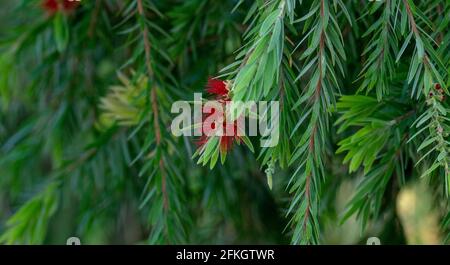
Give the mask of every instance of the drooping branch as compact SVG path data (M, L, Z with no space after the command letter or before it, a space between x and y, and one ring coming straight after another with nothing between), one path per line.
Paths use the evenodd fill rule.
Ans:
M142 20L142 35L144 47L145 55L145 62L147 73L151 81L154 77L153 74L153 70L151 60L151 44L149 40L149 35L148 28L146 24L146 18L142 0L137 0L137 10ZM161 148L161 132L159 122L159 112L157 98L156 87L152 85L150 95L150 102L152 107L153 117L153 124L156 141L157 148ZM166 176L164 168L164 162L161 157L158 163L160 171L162 178L162 190L164 201L164 208L166 212L169 207L168 197L167 193L166 182Z

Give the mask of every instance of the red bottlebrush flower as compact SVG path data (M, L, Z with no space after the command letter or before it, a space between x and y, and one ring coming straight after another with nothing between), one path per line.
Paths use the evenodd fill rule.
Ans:
M219 97L224 97L228 99L228 95L229 91L227 85L227 83L223 81L218 79L210 78L208 81L206 88L206 91L211 94L217 95Z
M63 10L69 12L67 11L71 11L75 9L76 9L79 4L79 3L80 2L76 1L63 0L62 3L62 8Z
M211 137L219 137L219 145L220 151L225 153L230 150L235 142L240 143L242 140L239 133L242 131L238 126L239 124L238 120L231 122L227 122L226 117L226 113L222 111L225 107L226 103L230 101L229 94L229 86L228 82L219 79L209 78L206 88L207 92L216 96L215 98L223 107L221 112L218 112L216 108L211 108L206 114L203 108L203 117L201 126L203 135L196 142L197 146L202 147L206 144ZM222 127L218 126L216 117L216 121L210 124L206 124L206 119L213 115L222 119L219 120L223 121ZM216 135L217 130L221 129L222 131L221 136Z
M238 134L238 126L237 121L227 124L224 120L223 127L223 131L224 131L222 136L216 136L220 138L219 142L220 150L223 152L229 151L232 147L235 141L239 143L241 142L241 138ZM198 145L197 146L201 147L205 145L208 141L210 137L215 137L213 136L209 136L206 134L203 134L196 143ZM208 132L212 132L216 129L216 127L215 123L211 124L211 128L203 128L204 132L204 133ZM233 135L229 136L225 135L227 131L227 128L233 131Z
M207 136L203 134L195 143L198 147L202 147L203 146L207 143L208 139L208 137Z
M220 139L220 148L222 152L225 152L231 149L234 142L235 141L239 143L240 143L241 139L237 134L238 132L238 126L237 121L232 122L234 123L230 123L226 124L224 121L224 129L226 132L228 127L231 130L233 130L233 135L231 136L221 136Z
M57 12L60 10L62 10L66 12L69 12L75 9L76 9L79 4L79 2L78 1L60 0L44 0L42 3L42 8L52 14Z
M57 0L44 0L42 3L42 8L47 11L51 13L53 13L57 12L59 8L59 4Z
M226 113L216 113L216 108L211 108L210 113L203 115L202 128L203 134L196 143L200 147L204 146L208 141L210 137L214 137L215 131L221 129L222 129L222 136L216 136L220 137L219 142L220 151L225 152L231 149L234 142L235 141L239 143L241 142L241 138L238 134L238 122L237 120L233 122L227 123L225 117ZM213 115L223 115L223 123L222 128L218 128L216 122L209 124L205 124L205 119ZM227 135L227 134L231 132L231 135Z
M438 83L435 84L435 89L438 91L442 89L441 85Z

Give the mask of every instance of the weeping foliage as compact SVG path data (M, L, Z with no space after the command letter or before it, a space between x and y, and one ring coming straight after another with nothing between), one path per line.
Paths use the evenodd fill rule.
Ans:
M425 182L435 197L430 207L441 221L439 229L444 243L449 242L450 152L449 88L450 84L450 2L436 0L424 1L402 0L365 1L321 0L188 0L95 0L69 6L62 0L54 6L42 0L1 2L0 9L8 10L0 19L0 191L0 242L7 244L64 243L66 238L78 235L85 243L166 244L207 243L274 243L313 244L328 243L327 225L336 226L354 220L360 225L361 237L353 243L365 242L363 235L387 234L392 243L406 243L396 210L396 198L402 189L417 182ZM227 81L229 101L280 101L280 129L278 145L260 148L260 137L241 138L243 144L222 151L218 137L209 137L200 147L192 137L175 137L170 131L172 103L179 100L193 101L193 92L202 92L210 76ZM342 186L349 182L355 184L341 212L335 204Z

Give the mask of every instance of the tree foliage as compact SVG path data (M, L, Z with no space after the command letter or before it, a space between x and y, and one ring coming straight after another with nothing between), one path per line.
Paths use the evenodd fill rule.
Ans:
M331 221L336 227L354 217L360 223L362 233L388 231L397 222L396 201L401 189L416 182L426 182L435 199L431 207L439 214L444 243L449 241L450 147L449 87L450 83L450 1L424 1L402 0L365 1L321 0L188 0L92 0L71 6L64 1L34 1L4 1L0 6L7 11L0 20L0 83L0 242L8 244L27 243L35 244L61 242L74 234L90 243L137 243L162 244L197 243L271 243L320 244L326 236L326 227ZM202 92L209 77L227 80L227 101L280 101L280 124L279 143L272 147L259 147L259 137L241 138L244 144L222 149L218 137L210 137L200 145L191 137L175 137L170 131L172 103L178 100L192 101L194 92ZM357 184L342 213L333 204L342 185L349 181ZM403 243L401 227L396 227L392 237L395 242Z

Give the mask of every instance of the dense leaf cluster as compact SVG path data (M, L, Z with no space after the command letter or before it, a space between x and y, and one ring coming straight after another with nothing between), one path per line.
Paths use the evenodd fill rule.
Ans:
M391 232L394 242L404 242L396 208L400 190L417 182L425 182L433 195L432 206L441 222L444 243L449 240L450 154L450 109L449 105L450 69L450 1L424 1L402 0L365 1L323 0L188 0L98 0L86 1L65 11L51 10L41 0L1 2L0 9L7 10L0 21L0 243L60 243L74 234L89 243L271 243L316 244L323 242L329 224L337 225L355 217L363 231ZM201 92L211 75L229 81L231 101L280 101L280 142L274 147L260 148L257 137L245 138L245 144L220 153L222 163L217 163L220 149L217 137L212 137L199 148L190 137L174 137L170 131L172 103L178 100L192 101L194 92ZM356 183L344 210L340 213L334 203L346 181Z

